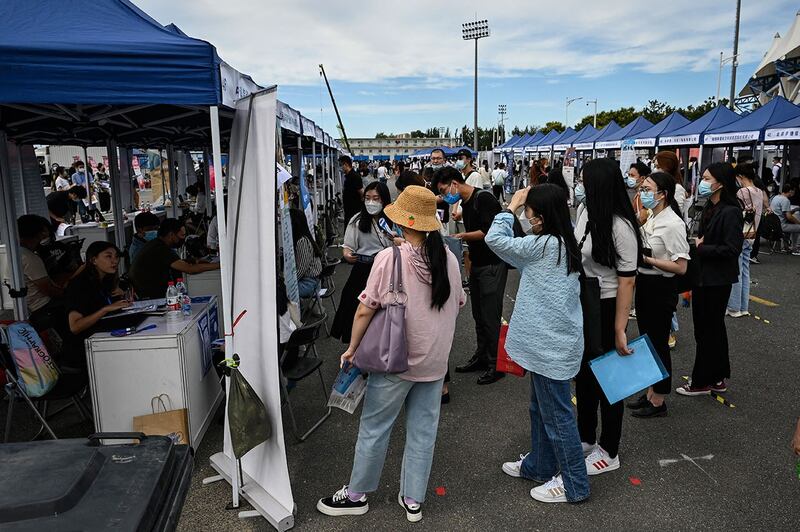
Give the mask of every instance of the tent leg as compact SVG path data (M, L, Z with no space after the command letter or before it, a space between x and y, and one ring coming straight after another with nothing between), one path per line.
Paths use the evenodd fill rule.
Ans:
M16 211L11 182L11 176L9 166L7 135L0 129L0 201L3 216L0 225L0 236L6 245L6 251L11 271L10 285L13 290L18 291L25 288L25 284L19 256L19 246L16 218ZM16 297L12 296L15 320L25 320L28 314L25 296Z
M175 157L175 151L172 144L167 144L167 155L169 183L171 203L171 216L174 218L178 218L177 211L178 208L177 203L177 179L175 173L176 162Z
M206 209L206 215L210 217L212 213L211 204L210 197L211 199L210 188L210 172L212 167L211 160L211 150L207 148L203 150L204 162L204 184L206 192L206 198L207 202ZM213 124L213 117L212 122Z
M85 187L87 191L87 198L89 202L89 210L92 210L94 206L92 199L92 191L89 178L91 169L88 158L88 150L86 146L83 147L84 157L84 162L86 173Z
M125 220L123 216L123 211L121 195L121 190L122 184L120 180L119 164L117 150L117 145L115 140L108 140L106 147L107 151L111 184L112 204L114 224L114 229L116 244L119 249L124 249L127 245L125 231ZM119 267L121 273L125 273L125 261L120 261Z
M17 155L17 159L18 171L21 194L23 214L28 214L29 212L27 193L25 185L24 169L22 151L20 146L15 144Z

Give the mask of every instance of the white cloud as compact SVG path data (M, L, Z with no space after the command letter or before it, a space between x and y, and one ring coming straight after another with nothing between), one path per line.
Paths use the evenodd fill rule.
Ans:
M558 75L602 76L624 69L658 72L714 70L720 49L730 53L733 21L733 2L726 0L675 0L665 3L618 0L599 2L584 0L561 0L556 11L551 3L496 0L489 5L477 0L438 2L415 0L391 3L349 0L330 1L192 0L135 0L138 5L164 24L174 22L187 33L214 43L223 59L262 83L313 85L319 83L318 63L323 63L330 80L387 84L387 91L452 89L467 83L473 68L472 44L461 40L459 13L476 13L489 19L492 35L478 44L482 77L514 77L530 74L553 79ZM764 2L753 2L743 7L740 51L742 63L759 61L776 29L773 16L764 24ZM772 12L785 12L786 27L795 11L791 1L777 0L768 8ZM406 82L392 86L391 79L420 78L418 83Z

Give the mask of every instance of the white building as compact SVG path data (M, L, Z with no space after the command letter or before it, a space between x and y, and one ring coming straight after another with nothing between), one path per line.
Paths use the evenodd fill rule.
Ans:
M452 147L460 146L461 142L456 138L413 138L408 134L401 135L384 138L349 138L349 144L353 156L361 158L385 160L386 159L402 159L423 148L431 148L439 146ZM344 139L339 139L340 145L345 146Z

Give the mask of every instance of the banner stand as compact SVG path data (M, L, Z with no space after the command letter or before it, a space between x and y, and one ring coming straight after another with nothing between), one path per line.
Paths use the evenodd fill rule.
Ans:
M243 470L242 475L242 487L239 491L242 497L252 505L255 510L238 512L239 519L263 516L276 530L281 532L291 529L294 525L294 513L287 513L286 509L272 497L253 479ZM224 480L232 485L234 481L228 472L237 470L235 463L222 452L210 456L210 464L220 475L204 478L202 483L206 485L218 481Z

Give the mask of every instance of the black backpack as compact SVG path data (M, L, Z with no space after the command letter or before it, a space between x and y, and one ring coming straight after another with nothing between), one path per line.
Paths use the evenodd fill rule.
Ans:
M765 211L761 218L759 229L760 235L769 241L778 241L783 238L783 233L779 217L774 213L766 213Z

